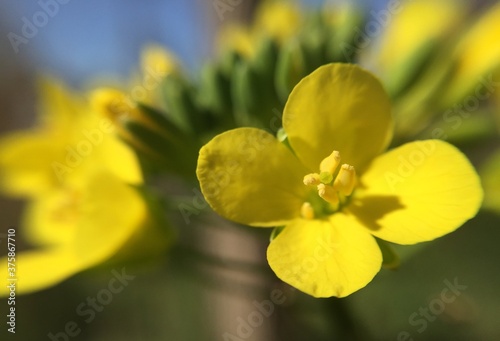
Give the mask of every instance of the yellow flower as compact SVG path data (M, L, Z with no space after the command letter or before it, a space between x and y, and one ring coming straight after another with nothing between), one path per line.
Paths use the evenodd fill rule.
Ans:
M57 189L37 198L30 202L25 216L24 233L35 248L28 251L18 253L16 257L17 279L16 291L19 295L41 290L54 285L77 273L103 262L111 257L129 241L140 233L147 217L147 210L144 201L138 192L109 172L96 172L88 177L78 185ZM7 269L7 257L0 259L0 267ZM0 297L8 294L7 286L1 286Z
M256 34L268 35L275 38L280 41L284 40L296 33L300 25L302 19L300 7L293 1L272 0L270 1L263 1L257 11L255 18L254 29Z
M130 100L158 107L164 104L162 91L163 81L170 75L176 75L180 73L181 65L175 56L169 51L160 45L151 43L146 45L141 51L140 60L140 72L132 76L132 81L129 87Z
M262 37L270 37L282 42L295 34L298 30L302 20L300 9L297 4L292 1L273 0L263 2L256 11L254 23L251 27L247 27L240 25L231 24L223 28L218 38L220 49L225 51L228 47L235 50L245 56L251 56L256 52L255 48Z
M371 74L356 66L344 64L330 64L321 67L301 81L290 94L283 115L283 127L288 137L289 148L265 131L251 128L240 128L218 135L200 150L197 172L203 194L213 209L226 218L240 223L258 227L286 226L271 243L267 252L268 262L279 278L302 291L316 297L347 296L368 284L380 269L383 257L374 237L398 244L412 244L435 239L456 229L476 214L482 199L482 190L476 172L464 155L448 143L438 140L412 142L384 153L391 139L393 126L389 100L380 83Z
M141 70L143 75L145 76L149 74L161 77L165 77L170 74L174 73L178 71L180 67L179 63L174 55L160 45L156 44L147 44L143 49L141 53Z
M64 183L78 182L87 175L88 170L96 166L109 171L128 183L137 184L142 182L142 175L135 153L114 135L115 128L111 121L100 116L90 110L88 104L81 98L65 89L64 86L55 81L46 79L42 81L40 90L41 96L38 113L39 123L37 127L29 131L17 132L4 137L0 141L0 189L12 195L35 196L60 186Z
M142 174L136 155L114 133L114 127L111 121L92 112L84 100L66 90L63 85L47 80L42 85L39 115L40 123L38 127L30 131L11 134L0 141L0 175L2 190L12 195L28 196L30 200L22 222L22 234L35 249L17 254L17 293L26 293L52 286L72 275L110 258L130 240L144 233L148 216L147 206L138 191L128 184L142 184ZM0 259L0 266L7 269L7 257ZM0 291L0 296L8 294L7 289L4 285Z
M132 145L144 148L139 141L135 138L125 129L124 125L129 121L137 122L157 132L159 129L138 107L134 101L121 91L113 88L101 87L93 90L90 94L89 98L92 111L99 114L103 118L109 119L113 123L117 130L117 134L123 139Z

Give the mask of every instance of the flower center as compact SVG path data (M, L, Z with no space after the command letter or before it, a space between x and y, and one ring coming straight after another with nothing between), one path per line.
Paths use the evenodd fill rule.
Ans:
M304 184L312 187L316 187L317 191L317 195L315 194L301 206L301 216L307 219L313 219L318 216L328 215L333 213L338 210L347 200L354 190L356 183L356 175L354 167L348 164L343 164L339 167L341 160L339 152L334 150L330 155L321 161L320 166L320 172L308 174L303 179Z
M77 221L80 214L79 208L80 198L80 194L76 191L71 191L64 194L55 204L54 208L51 212L51 218L60 223L65 224L73 224Z

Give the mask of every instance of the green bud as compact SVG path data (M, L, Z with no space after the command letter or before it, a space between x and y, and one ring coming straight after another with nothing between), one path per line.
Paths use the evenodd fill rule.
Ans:
M316 13L310 17L299 35L299 39L303 53L304 63L306 74L308 74L315 70L320 66L330 62L326 57L327 44L329 40L328 29L324 20L320 13Z
M158 110L143 103L137 103L137 107L149 122L156 126L158 131L160 131L167 135L176 138L181 139L183 138L183 134L175 124L169 119L168 114Z
M452 63L443 63L441 60L439 63L427 68L425 74L419 77L418 82L414 83L411 88L404 91L395 103L394 110L396 120L395 135L395 139L407 138L411 138L417 135L431 123L437 111L447 109L438 107L444 89L446 89L446 82L450 80L452 68Z
M268 128L270 120L273 116L273 108L282 108L282 105L278 98L274 84L274 78L276 67L278 52L277 43L268 37L261 40L255 56L252 60L241 60L235 68L231 80L231 87L232 97L235 109L235 120L238 125L253 125Z
M278 57L279 50L276 41L268 37L264 37L260 42L255 56L252 63L256 72L261 76L263 80L272 80Z
M243 59L242 57L238 52L230 50L223 54L221 58L220 64L220 69L223 74L229 79L232 74L236 66Z
M420 81L421 76L426 67L428 67L432 57L438 42L430 40L422 44L418 50L413 53L406 59L384 71L384 85L391 98L396 98L407 90L413 85Z
M164 93L168 112L172 121L184 132L193 133L197 132L200 128L200 114L193 97L193 89L187 84L186 80L176 75L167 75L164 81Z
M304 55L301 46L297 40L290 40L280 50L276 68L275 81L276 91L281 102L285 103L293 88L306 74Z
M458 106L455 111L449 110L446 113L446 120L442 119L428 129L422 134L425 136L430 136L433 138L443 139L455 145L462 146L473 144L478 142L497 137L498 133L492 118L493 114L490 110L480 109L470 113L466 108Z
M232 109L232 102L230 90L230 79L215 65L206 63L201 72L201 85L199 89L199 100L202 106L211 111L215 117L221 118L227 116Z
M262 102L259 78L248 61L241 60L234 70L231 85L232 100L234 104L234 112L236 124L241 126L252 125L258 112L262 106Z
M365 15L361 10L357 9L350 5L332 9L334 17L328 25L327 33L328 39L326 51L326 55L328 62L338 62L353 63L357 61L358 55L364 47L365 38L361 36L362 29L365 27L366 20ZM332 16L332 12L326 14Z

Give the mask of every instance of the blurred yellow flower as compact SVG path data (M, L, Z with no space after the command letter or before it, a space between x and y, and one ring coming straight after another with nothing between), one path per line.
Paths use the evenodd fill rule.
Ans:
M451 0L439 1L424 0L420 1L408 1L402 2L396 11L386 10L386 17L381 18L386 27L381 40L380 48L374 57L383 79L385 85L390 93L403 89L423 64L429 55L437 50L456 28L463 18L466 10L464 4Z
M482 191L476 172L464 155L448 143L438 140L419 141L406 144L382 154L391 140L393 124L390 112L390 102L379 81L370 74L357 66L344 64L331 64L321 67L305 78L294 88L287 102L283 116L283 125L291 150L266 131L250 128L240 128L218 135L200 150L197 173L204 196L213 209L225 218L247 225L268 227L285 226L268 248L267 257L270 265L279 278L302 291L316 297L347 296L368 284L380 269L383 258L375 237L398 244L411 244L432 240L453 231L475 215L481 205Z
M105 172L97 172L88 177L78 185L58 189L47 193L31 201L25 215L24 232L35 248L28 251L18 253L16 258L17 274L18 280L16 290L19 295L47 288L56 284L77 273L109 259L131 239L138 234L146 221L147 215L146 205L139 193L112 174ZM9 290L3 285L0 290L0 296L6 296ZM7 258L3 257L0 261L1 268L7 268Z
M84 99L72 94L57 82L46 79L41 84L41 95L38 113L39 125L32 130L13 133L0 139L0 189L12 195L34 196L58 187L65 183L79 182L87 176L88 170L97 167L108 170L124 181L133 184L142 183L142 174L135 155L127 146L114 135L115 127L111 121L91 111Z
M135 153L114 134L115 127L111 121L91 111L87 102L66 90L64 86L54 81L45 79L42 83L38 127L30 131L14 133L0 140L0 176L2 190L12 195L27 196L30 200L23 220L24 237L36 248L17 254L18 274L17 293L24 293L42 289L55 284L74 274L109 258L144 227L147 220L147 207L141 194L129 184L142 184L142 173ZM6 267L7 259L0 259L1 267ZM5 287L0 290L0 295L8 294Z
M487 77L491 77L495 71L500 70L500 45L498 41L500 34L500 3L498 3L487 9L465 33L455 48L451 53L457 64L452 80L449 82L442 100L446 104L454 103L466 95Z
M217 45L219 46L219 50L226 51L232 49L244 56L251 56L255 53L256 49L254 38L247 27L240 25L234 24L230 24L222 28L217 38L218 40Z
M109 119L117 129L117 134L126 141L135 145L140 142L135 140L125 128L124 125L127 121L133 121L144 125L153 130L157 130L158 128L154 123L150 121L131 99L123 92L113 88L101 87L93 90L89 96L90 106L92 111L100 115L100 118Z
M285 40L297 32L302 20L301 10L298 4L294 1L272 0L270 1L263 1L257 10L255 17L254 28L255 34L267 35L273 37L279 41Z
M143 75L151 74L155 74L161 77L164 77L172 73L177 72L180 66L179 63L173 54L172 54L160 45L156 44L148 44L142 49L141 56L141 62L140 64Z
M263 1L256 12L254 22L252 26L248 27L240 25L230 24L223 28L219 35L219 40L218 44L221 50L225 51L232 48L244 56L253 56L258 46L258 42L264 37L271 37L281 42L296 33L302 21L302 17L299 6L294 1L272 0L270 1Z
M173 54L162 46L158 44L151 43L144 46L141 52L140 59L140 71L131 77L132 81L127 92L131 94L128 99L131 102L138 102L157 107L163 105L162 90L163 81L170 75L179 73L181 68L181 64Z

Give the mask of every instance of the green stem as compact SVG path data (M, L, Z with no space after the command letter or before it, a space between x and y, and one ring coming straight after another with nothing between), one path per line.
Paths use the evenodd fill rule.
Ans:
M336 339L344 341L361 341L366 340L366 334L362 329L362 324L357 321L352 315L348 308L347 303L345 299L333 298L327 301L328 308L337 323L339 333Z

